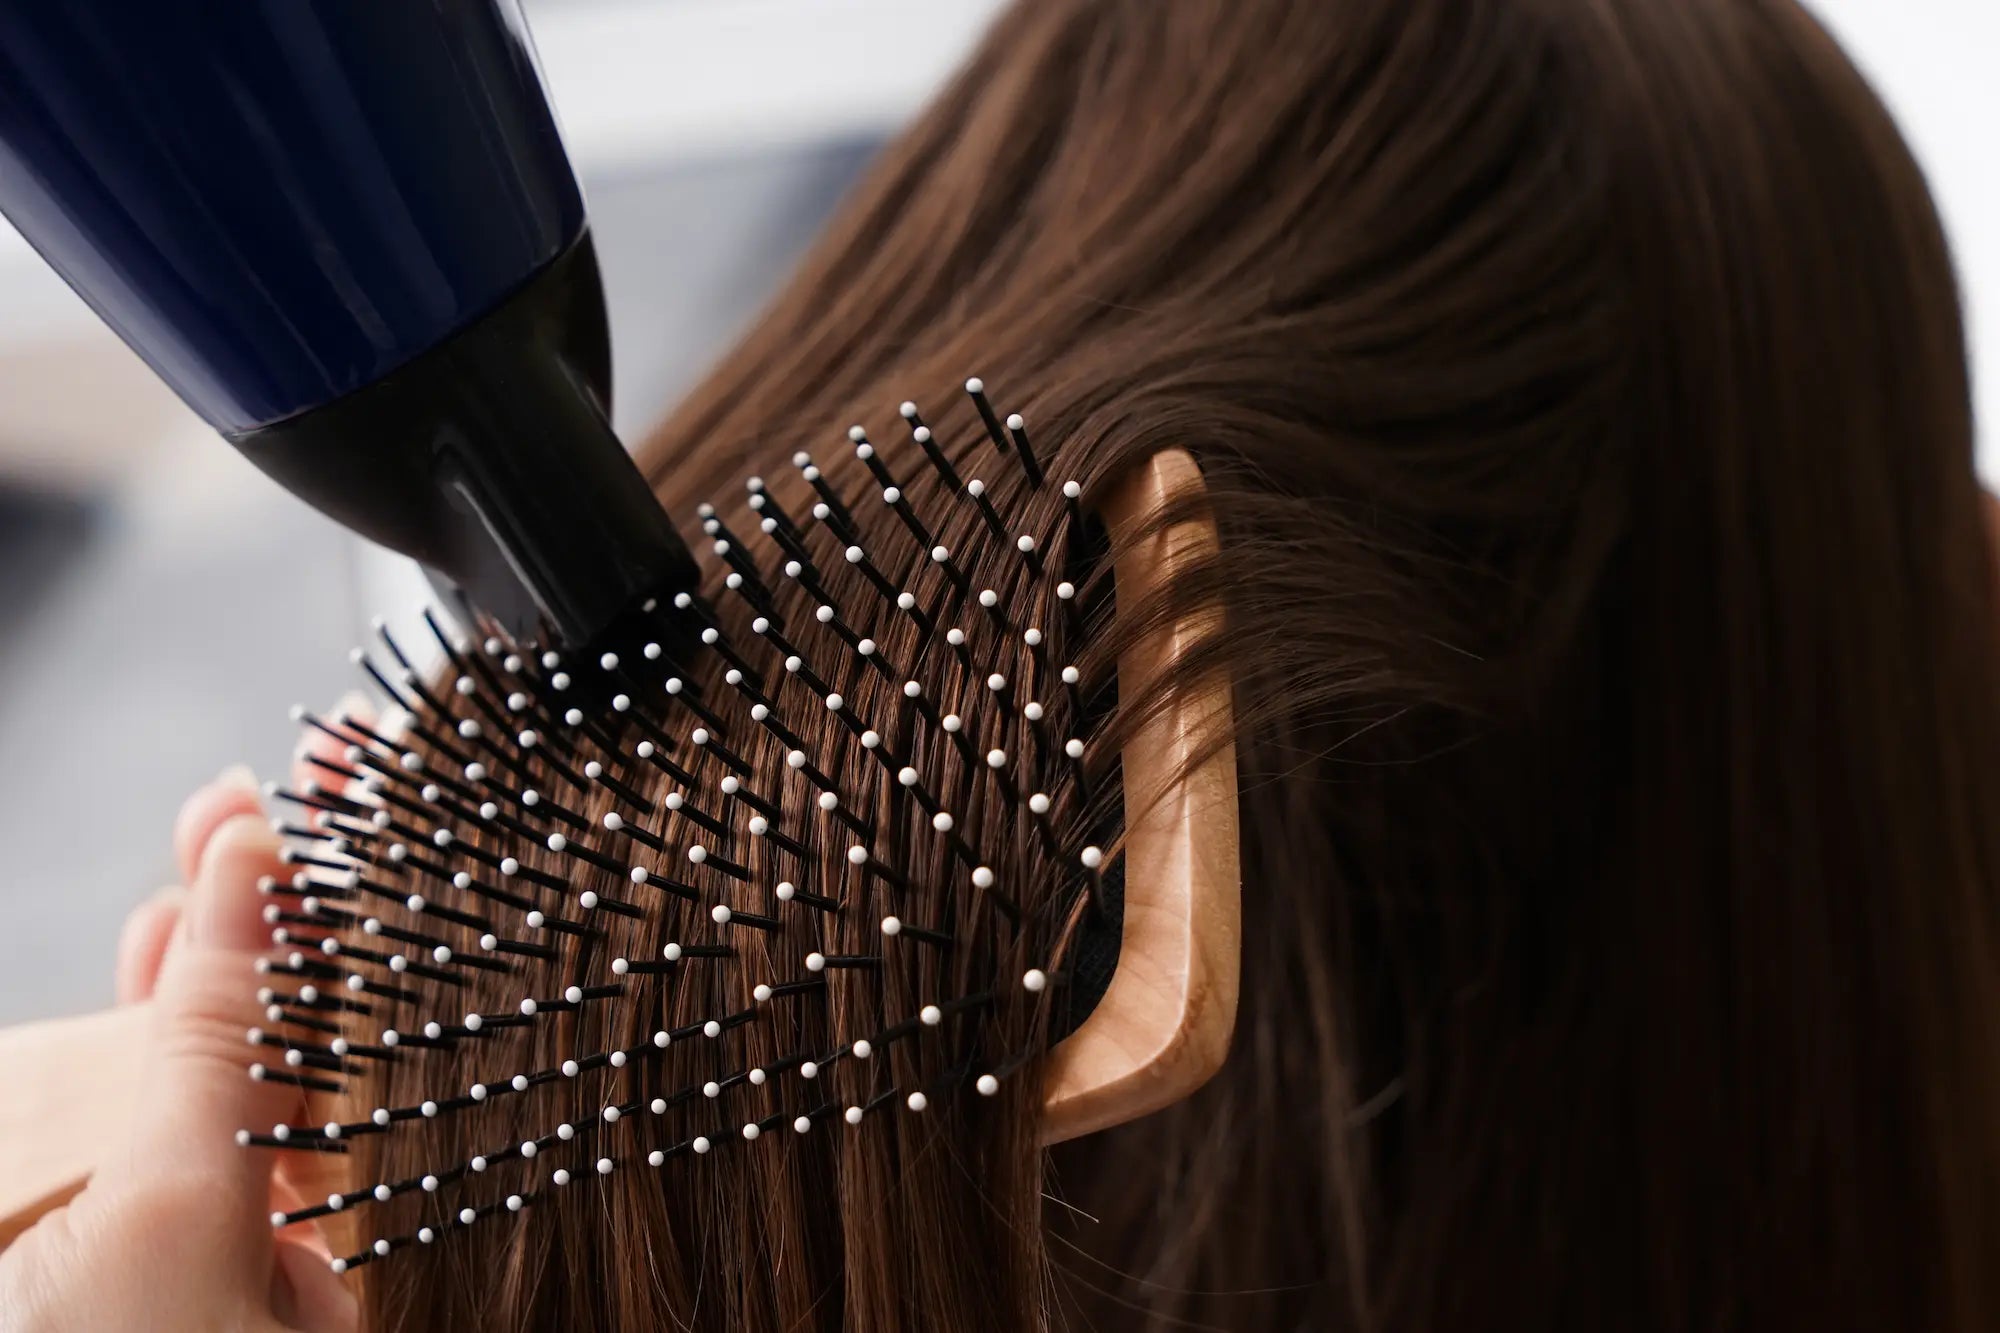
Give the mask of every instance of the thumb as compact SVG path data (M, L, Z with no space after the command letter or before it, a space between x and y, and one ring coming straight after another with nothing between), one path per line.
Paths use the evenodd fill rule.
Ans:
M305 1245L290 1241L278 1243L271 1281L271 1307L275 1318L287 1328L314 1333L354 1333L359 1324L359 1303L349 1284L332 1271L323 1255Z
M269 1150L239 1147L235 1133L246 1126L262 1131L300 1108L297 1090L248 1078L244 1033L258 1021L255 963L269 941L256 882L263 876L281 872L276 837L260 817L243 814L228 819L208 840L189 891L179 941L166 960L155 993L148 1047L141 1055L144 1102L126 1152L104 1163L90 1193L113 1198L133 1185L180 1194L199 1206L209 1225L219 1227L217 1262L243 1264L242 1275L261 1285L272 1261L268 1206L272 1162Z

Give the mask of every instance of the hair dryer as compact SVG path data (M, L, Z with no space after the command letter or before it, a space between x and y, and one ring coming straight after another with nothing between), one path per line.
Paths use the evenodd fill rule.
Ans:
M0 209L71 286L187 403L266 473L351 529L410 556L516 635L585 647L612 637L650 601L695 585L693 559L609 426L609 348L602 293L582 200L546 99L517 0L0 0Z

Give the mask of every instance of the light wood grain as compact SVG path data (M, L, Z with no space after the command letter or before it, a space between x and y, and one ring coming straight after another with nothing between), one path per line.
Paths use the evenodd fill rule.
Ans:
M1124 853L1124 917L1119 958L1108 990L1093 1012L1051 1055L1041 1129L1044 1143L1056 1143L1138 1118L1186 1097L1216 1072L1228 1052L1237 1007L1240 961L1240 880L1234 746L1225 745L1182 776L1206 741L1232 732L1229 681L1219 677L1184 696L1135 735L1121 755L1128 825ZM1199 491L1203 483L1192 457L1177 449L1156 455L1111 496L1101 511L1116 547L1123 547L1168 500ZM1115 569L1117 599L1127 607L1170 581L1187 562L1215 550L1218 539L1212 520L1185 521L1122 551ZM1191 618L1134 647L1119 664L1121 698L1135 698L1213 623Z
M1127 817L1124 918L1119 960L1108 990L1089 1018L1051 1053L1041 1131L1044 1142L1059 1142L1128 1121L1181 1100L1213 1075L1227 1054L1236 1014L1240 956L1240 896L1235 755L1227 745L1184 776L1180 774L1207 738L1230 731L1229 682L1219 678L1180 700L1136 735L1122 756ZM133 1052L141 1047L148 1006L138 1005L0 1031L0 1069L6 1076L0 1103L0 1247L83 1187L106 1144L122 1142L138 1093ZM1213 523L1191 520L1124 551L1115 571L1117 595L1127 606L1164 585L1186 561L1216 548ZM1157 454L1106 502L1102 516L1121 546L1163 502L1201 487L1200 471L1184 451ZM1137 646L1119 665L1121 695L1134 698L1209 625L1191 620Z

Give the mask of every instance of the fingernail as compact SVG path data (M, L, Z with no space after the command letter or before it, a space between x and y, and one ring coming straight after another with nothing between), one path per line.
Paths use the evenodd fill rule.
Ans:
M275 866L277 840L263 819L245 814L230 818L214 834L207 845L183 919L188 941L197 945L237 951L257 951L267 946L269 929L262 917L264 903L255 886L258 875Z
M335 715L342 720L356 720L365 719L373 710L368 696L359 691L351 690L341 696L335 706Z
M216 779L218 785L248 792L254 794L260 794L260 787L254 771L247 764L235 763L223 769Z

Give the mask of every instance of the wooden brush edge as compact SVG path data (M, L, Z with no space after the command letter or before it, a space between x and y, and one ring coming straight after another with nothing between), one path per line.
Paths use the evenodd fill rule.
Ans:
M1237 1009L1240 963L1240 881L1235 751L1232 744L1219 745L1190 770L1204 746L1233 732L1230 681L1218 675L1149 721L1121 753L1126 809L1123 923L1119 959L1106 993L1084 1023L1053 1050L1047 1074L1040 1140L1051 1145L1137 1118L1185 1098L1218 1070L1228 1051ZM1118 555L1115 571L1117 596L1129 606L1170 582L1181 568L1216 551L1219 533L1209 517L1186 520L1134 543L1133 539L1166 504L1200 493L1205 487L1193 458L1182 449L1157 453L1115 489L1101 509ZM1214 632L1212 623L1192 617L1136 644L1118 664L1121 697L1136 697L1204 634Z

